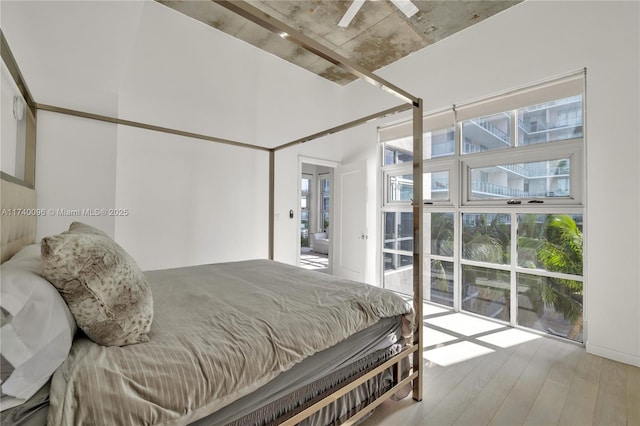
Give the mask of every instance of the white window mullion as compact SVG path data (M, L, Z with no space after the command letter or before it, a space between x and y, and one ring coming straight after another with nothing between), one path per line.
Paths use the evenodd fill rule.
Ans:
M510 315L509 322L511 326L517 326L518 304L517 277L518 251L517 243L518 241L518 235L517 212L511 212L511 241L510 254L511 260L510 264L511 268L510 277Z
M518 119L517 110L514 109L509 112L510 118L510 136L511 146L512 148L517 146L519 128L518 130Z

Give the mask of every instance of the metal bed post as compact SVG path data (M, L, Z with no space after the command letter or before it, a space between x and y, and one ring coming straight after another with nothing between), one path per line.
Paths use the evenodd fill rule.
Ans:
M413 338L413 343L419 347L413 354L413 371L418 373L417 377L413 382L413 399L421 402L423 395L423 344L423 272L424 268L423 261L423 148L423 103L421 98L414 103L413 116L413 201L412 205L413 217L413 301L415 316L415 326Z
M268 234L268 260L274 260L274 247L275 243L274 238L274 228L275 192L275 150L269 150L269 211Z

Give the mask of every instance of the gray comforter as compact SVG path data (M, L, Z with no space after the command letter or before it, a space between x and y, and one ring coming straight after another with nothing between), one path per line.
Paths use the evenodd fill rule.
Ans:
M413 317L411 305L394 294L366 284L361 284L271 261L254 260L247 261L146 272L154 296L154 318L149 342L123 347L106 347L98 345L83 337L77 338L68 358L55 374L51 384L49 425L182 425L214 412L256 389L310 355L332 346L385 317L404 315L404 334L409 336Z

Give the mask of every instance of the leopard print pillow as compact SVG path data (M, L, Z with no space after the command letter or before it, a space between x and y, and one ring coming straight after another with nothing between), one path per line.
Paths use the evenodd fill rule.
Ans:
M153 317L153 301L151 292L144 275L135 262L118 244L105 234L79 232L77 229L41 239L42 275L55 286L65 300L78 325L90 339L104 346L120 346L149 341L148 335Z

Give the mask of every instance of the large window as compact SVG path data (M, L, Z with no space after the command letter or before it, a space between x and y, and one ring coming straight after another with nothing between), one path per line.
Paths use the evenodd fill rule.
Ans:
M501 321L582 342L583 292L582 236L583 232L583 75L579 74L489 99L455 107L455 111L443 112L425 117L423 124L424 132L423 168L424 296L426 300ZM383 153L381 167L383 186L383 274L385 287L406 293L412 292L413 145L410 122L382 128L379 133Z

